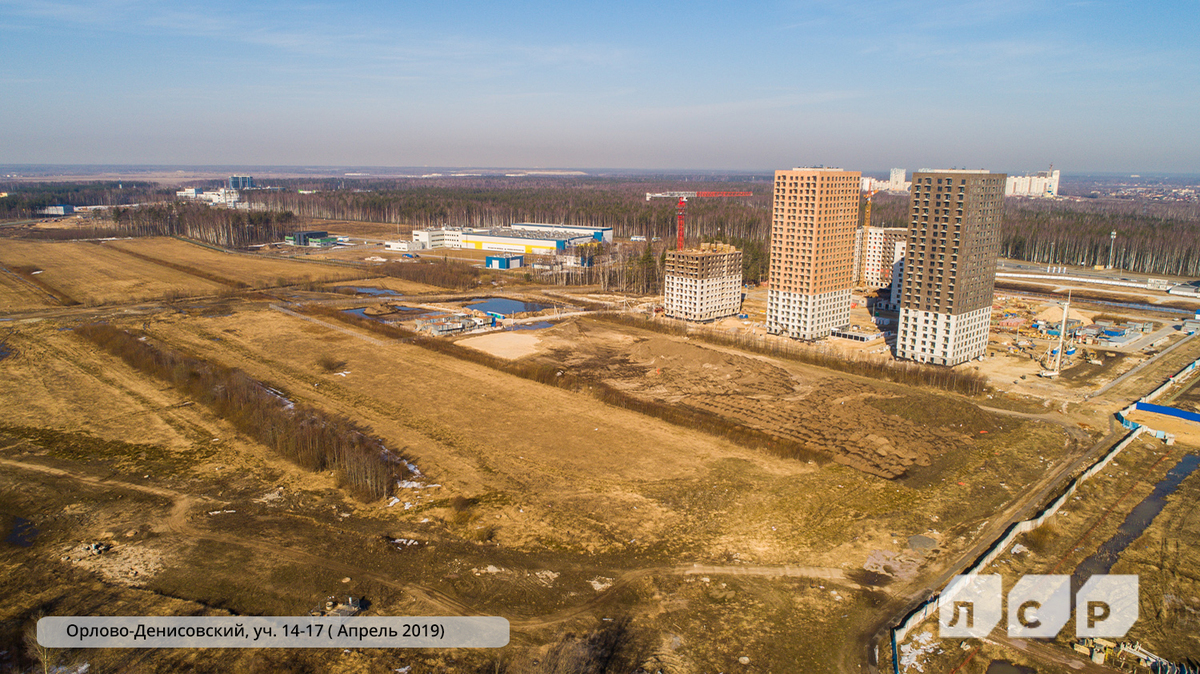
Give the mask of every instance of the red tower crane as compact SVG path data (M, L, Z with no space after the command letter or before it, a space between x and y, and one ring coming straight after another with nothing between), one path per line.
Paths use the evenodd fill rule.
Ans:
M649 201L653 198L677 198L677 249L681 251L684 247L684 233L686 201L690 198L727 197L747 197L752 196L752 192L726 191L673 191L660 193L646 193L646 200Z

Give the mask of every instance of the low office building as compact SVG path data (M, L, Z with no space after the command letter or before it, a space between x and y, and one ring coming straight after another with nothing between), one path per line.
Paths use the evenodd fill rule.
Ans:
M487 268L492 269L502 269L500 270L515 269L524 266L524 260L522 255L490 255L485 258Z
M701 249L667 251L664 288L664 309L667 316L692 321L707 321L736 314L741 306L742 274L742 252L732 246L724 244L701 244Z
M293 232L285 236L284 240L286 244L297 246L312 247L319 247L336 245L339 242L337 236L329 236L327 231L308 230Z

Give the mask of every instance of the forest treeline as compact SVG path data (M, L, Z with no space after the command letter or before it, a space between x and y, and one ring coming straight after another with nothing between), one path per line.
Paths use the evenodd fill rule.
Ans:
M109 216L116 235L168 234L186 236L217 245L235 247L279 239L302 219L312 218L386 222L418 228L442 226L495 227L523 221L611 227L617 237L645 236L651 244L656 236L662 240L651 255L672 244L675 231L675 205L671 199L644 200L645 193L678 190L753 191L753 197L692 199L687 206L687 245L709 240L728 241L746 250L745 272L748 281L766 278L772 195L770 177L756 178L681 180L568 177L391 179L348 183L344 180L306 181L305 186L323 188L305 195L291 189L242 192L253 208L250 213L181 202L112 209ZM1118 268L1152 274L1200 277L1200 204L1104 198L1052 201L1009 198L1004 205L1001 256L1035 263L1088 266L1108 263L1110 231L1118 231L1112 262ZM118 188L112 183L58 184L19 184L11 195L0 200L0 217L15 217L50 203L119 203L162 195L163 189L133 181ZM875 194L871 219L875 226L907 227L908 195ZM653 277L628 280L651 267L636 257L626 262L625 280L615 285L653 287ZM581 279L601 272L564 272L562 276ZM74 239L78 234L59 233L38 235Z
M180 236L227 248L242 248L250 245L281 241L286 233L291 232L299 226L299 222L292 212L234 210L191 201L179 201L127 207L118 207L92 212L89 217L80 220L78 226L71 228L34 228L12 229L8 234L21 237L49 240L71 240L83 238L169 236Z
M401 456L389 450L365 428L344 417L287 401L278 393L239 370L221 366L145 341L146 337L104 323L76 327L75 332L138 370L173 385L183 394L209 407L215 414L228 421L240 432L271 448L294 463L310 471L334 470L356 493L369 498L384 498L391 494L398 479L409 477L408 463Z
M146 201L157 201L174 196L174 190L165 188L156 183L137 181L107 181L72 183L21 183L12 181L0 182L0 193L8 193L0 199L0 219L23 219L37 216L37 211L53 205L68 204L74 206L102 206L125 205Z
M644 236L673 240L675 232L675 202L670 199L645 200L645 193L675 190L753 191L754 197L693 199L687 204L688 240L695 243L703 236L725 235L746 238L763 238L768 230L772 183L764 179L748 182L698 182L692 183L588 179L520 180L497 178L404 180L377 184L369 191L338 190L306 194L284 191L247 192L244 197L271 210L289 210L302 217L357 220L408 225L418 229L443 226L466 227L497 227L519 222L540 222L613 228L616 237Z
M1058 201L1036 199L1009 198L1005 200L1001 233L1001 257L1050 265L1094 266L1108 264L1111 231L1117 231L1112 263L1115 268L1145 273L1195 277L1200 275L1200 205L1141 200L1093 199ZM904 195L878 194L873 199L872 221L876 226L907 227L908 196Z

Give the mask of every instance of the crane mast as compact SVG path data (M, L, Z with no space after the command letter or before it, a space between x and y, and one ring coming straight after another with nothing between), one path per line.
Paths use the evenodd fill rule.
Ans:
M649 201L654 198L672 198L678 200L676 205L677 219L677 250L684 250L684 236L686 203L689 198L734 197L747 197L752 196L752 192L730 191L673 191L658 193L646 193L646 200Z

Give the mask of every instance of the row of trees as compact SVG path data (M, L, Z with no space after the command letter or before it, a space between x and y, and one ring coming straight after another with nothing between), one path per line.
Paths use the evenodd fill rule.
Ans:
M1108 264L1111 245L1112 265L1116 268L1146 273L1182 276L1200 276L1200 214L1191 209L1158 204L1095 199L1076 202L1061 202L1010 199L1006 204L1002 234L1001 256L1046 264L1094 266ZM1112 231L1118 232L1114 243L1109 237Z
M38 211L52 205L67 204L74 206L120 205L159 200L173 196L173 191L151 182L131 181L104 181L77 183L28 183L9 181L0 183L0 192L8 194L0 199L0 219L20 219L36 217Z
M409 225L416 229L442 226L497 227L519 222L544 222L586 226L612 227L617 237L638 235L668 239L675 235L675 205L669 200L645 201L645 193L684 189L753 191L756 196L736 199L696 199L688 203L688 235L694 242L709 234L764 239L769 231L771 192L770 181L680 184L676 182L638 181L587 178L542 180L481 178L446 180L401 180L375 184L369 191L342 190L303 194L287 191L248 192L243 195L253 203L271 209L292 211L303 217L359 220Z
M303 468L313 471L335 470L354 491L368 498L384 498L392 493L397 479L408 476L407 462L389 450L367 429L344 417L303 405L294 405L241 370L224 367L145 341L146 337L105 324L80 326L76 332L138 370L167 382L229 422L240 432L262 443Z

